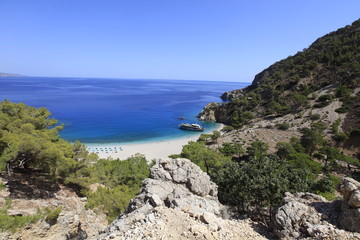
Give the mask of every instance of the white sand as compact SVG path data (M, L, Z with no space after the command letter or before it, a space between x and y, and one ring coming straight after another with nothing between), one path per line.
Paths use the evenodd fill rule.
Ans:
M98 144L92 144L88 146L91 147L90 153L95 148L101 149L102 147L103 151L99 151L98 156L101 158L110 158L115 159L120 158L118 159L124 160L131 156L135 155L137 153L144 154L147 160L150 161L153 159L157 159L167 157L172 154L178 154L182 152L182 147L190 141L196 141L202 133L185 137L168 140L155 141L151 142L133 143L126 143ZM223 125L219 123L219 126L215 129L213 131L222 129ZM105 147L108 149L106 153ZM122 150L118 150L121 146ZM111 151L109 150L111 147Z

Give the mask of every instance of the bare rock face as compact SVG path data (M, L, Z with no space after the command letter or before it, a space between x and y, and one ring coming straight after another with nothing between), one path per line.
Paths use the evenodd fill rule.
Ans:
M229 220L230 212L228 208L219 203L217 196L217 187L214 183L210 181L210 177L188 159L163 159L157 160L151 171L150 178L144 180L141 192L130 202L128 210L117 219L108 227L104 233L100 235L99 239L266 239L253 229L250 222L235 220Z
M203 109L198 115L197 117L201 120L204 121L216 121L215 112L218 106L218 104L214 102L206 105Z
M351 231L360 232L360 183L353 179L349 178L343 178L341 183L338 188L338 191L344 196L344 200L341 206L341 213L339 217L339 225L346 230Z
M107 221L104 214L97 214L93 211L85 208L87 200L86 198L80 198L70 189L60 185L58 189L50 193L51 197L45 198L29 198L13 197L11 207L8 211L9 214L22 216L25 215L36 214L37 210L46 208L53 209L60 206L63 207L57 219L50 223L43 219L35 223L31 224L25 228L13 234L4 232L0 234L0 239L9 240L13 240L17 239L28 240L46 239L53 240L71 240L92 239L96 239L100 231L103 231L107 225ZM6 188L0 192L0 207L3 207L4 203L4 197L9 197L14 195L14 191L18 194L20 190L19 189L15 189ZM14 185L9 181L6 185ZM19 177L24 177L24 175L20 175Z
M360 198L360 183L353 179L349 178L343 178L338 190L343 196L343 200L337 200L330 202L320 196L309 193L299 193L293 194L287 193L282 205L274 211L274 216L271 223L273 231L279 238L288 239L312 237L318 239L360 239L360 234L351 232L360 232L360 210L359 206ZM350 232L343 231L346 230Z
M221 95L221 99L223 99L225 101L230 101L235 98L242 96L244 94L242 89L236 89L238 90L234 90L226 92L225 92Z
M284 198L283 205L276 210L272 222L272 227L276 235L281 238L293 238L316 237L323 238L331 236L331 237L343 234L343 232L335 227L337 215L335 214L340 205L336 202L330 203L324 197L309 193L298 193L294 194L286 193L286 197Z
M193 216L199 218L205 213L210 213L219 216L226 215L227 209L220 204L217 198L217 185L210 181L210 177L188 159L178 159L162 159L158 160L151 170L151 178L145 179L143 183L142 191L130 202L127 213L138 211L147 214L153 207L162 206L179 209L187 212Z

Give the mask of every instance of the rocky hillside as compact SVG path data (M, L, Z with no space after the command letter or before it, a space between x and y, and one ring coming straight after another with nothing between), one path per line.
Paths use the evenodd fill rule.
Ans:
M274 64L256 75L251 85L243 89L231 91L224 94L220 97L231 102L221 104L213 103L208 104L198 116L201 120L214 121L227 124L237 129L226 134L217 141L221 143L233 141L235 137L242 139L251 138L246 136L248 132L252 132L252 139L257 138L266 142L273 146L279 141L268 136L276 136L280 137L285 134L289 141L292 136L299 137L302 128L311 126L315 121L320 121L326 126L325 133L327 139L331 142L354 156L360 155L360 39L360 20L356 20L353 24L328 34L318 39L308 48ZM277 128L285 124L287 132L279 132ZM337 136L334 137L333 124L338 125Z
M324 36L318 39L308 48L274 64L256 75L251 85L244 89L231 91L223 94L221 98L232 101L229 103L223 103L216 107L212 104L207 106L204 111L199 117L205 120L214 120L237 127L241 127L255 117L266 116L277 116L291 113L294 114L304 109L308 108L308 102L312 97L320 102L326 99L319 99L313 93L322 89L330 87L334 90L341 85L342 88L332 93L334 98L339 98L343 104L343 108L338 110L340 112L347 112L351 120L346 121L352 124L346 124L346 129L351 130L360 128L360 118L357 109L359 101L359 94L355 94L351 97L345 96L345 92L340 90L347 89L351 90L360 87L360 20L356 20L351 26L347 26ZM321 103L316 106L322 107ZM208 113L213 111L213 115Z
M107 221L105 215L85 208L87 202L87 198L80 198L72 189L53 182L48 179L41 174L35 173L14 173L11 177L4 173L0 178L0 184L5 187L0 191L0 221L2 227L7 226L15 231L0 229L0 239L7 240L13 240L17 239L28 240L47 239L51 240L70 239L96 239L100 231L105 229L107 225ZM21 226L21 221L27 217L34 219L29 224L25 222L21 230L13 228ZM13 221L14 216L18 220ZM5 211L6 215L1 214ZM14 226L8 226L9 224Z
M266 239L271 235L264 227L248 219L236 219L232 218L232 210L218 202L217 195L217 187L214 183L210 181L210 177L200 169L197 165L186 159L162 159L157 161L151 170L151 176L143 182L141 193L136 196L131 202L127 211L112 223L101 236L100 239L253 239Z

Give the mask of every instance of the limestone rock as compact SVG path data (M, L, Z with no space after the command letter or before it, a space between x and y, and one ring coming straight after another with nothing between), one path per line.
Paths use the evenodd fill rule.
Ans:
M220 203L217 198L217 187L214 183L210 181L210 177L205 173L196 165L189 160L180 158L178 159L161 159L156 161L155 165L151 168L150 178L144 180L141 191L130 203L126 212L120 216L108 227L104 233L100 235L99 239L214 239L266 239L251 228L251 224L233 220L225 219L222 216L231 216L231 211Z
M351 231L360 232L360 183L353 179L345 177L342 181L338 189L343 196L344 200L341 207L341 213L339 217L339 225L344 229Z
M348 201L350 198L352 194L355 190L360 189L360 183L358 182L354 179L346 177L345 176L342 180L342 182L338 187L338 191L343 195L344 199L344 200Z
M335 212L338 207L336 202L331 203L322 197L309 193L298 193L294 194L286 193L283 205L276 209L271 223L275 234L281 238L289 238L320 237L326 237L333 236L342 232L335 227L331 222L336 222L336 216L331 213Z
M218 104L214 102L207 104L203 109L198 115L197 117L201 120L206 121L217 121L215 114L215 112L218 106Z

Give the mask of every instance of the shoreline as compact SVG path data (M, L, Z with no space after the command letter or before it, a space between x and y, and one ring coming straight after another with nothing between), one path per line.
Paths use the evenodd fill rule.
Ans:
M197 141L197 140L201 134L208 134L214 131L219 131L223 128L224 124L218 124L220 125L208 132L203 132L189 136L178 138L171 139L167 140L160 140L145 142L123 143L119 143L97 144L96 143L90 144L85 144L89 153L95 153L101 158L108 158L124 160L138 153L145 155L148 162L151 162L151 160L156 159L167 157L172 154L180 154L184 145L188 144L189 141ZM95 152L98 151L98 153Z

